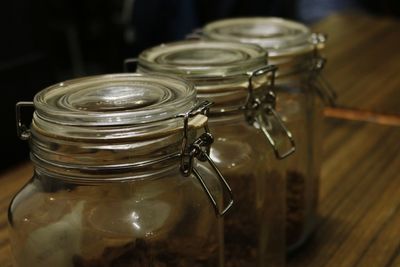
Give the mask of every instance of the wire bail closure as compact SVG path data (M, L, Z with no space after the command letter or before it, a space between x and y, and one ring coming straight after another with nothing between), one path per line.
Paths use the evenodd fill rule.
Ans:
M215 140L209 130L207 123L204 126L204 133L199 136L193 143L188 144L189 119L200 114L207 116L212 103L208 101L204 101L197 105L188 112L181 114L175 117L183 117L184 121L182 145L180 154L176 155L181 157L180 170L183 176L188 177L193 173L196 178L200 183L202 187L205 191L210 201L214 208L217 215L222 216L233 206L233 195L229 185L209 155L212 142ZM213 195L199 171L193 166L194 158L195 158L203 162L207 161L210 165L217 176L223 187L223 192L227 191L229 198L229 202L222 210L220 209L216 199ZM33 102L29 102L18 102L16 105L16 122L17 134L20 139L25 140L30 139L31 135L30 129L23 121L21 116L24 108L30 108L34 107ZM160 162L166 159L162 159L154 162Z
M208 115L209 107L213 104L208 101L203 101L193 108L193 109L186 113L178 115L177 117L183 117L184 121L182 145L181 150L181 159L180 170L183 176L188 177L193 173L196 178L199 182L208 196L211 203L212 204L217 215L222 216L232 207L234 201L232 191L229 185L209 155L212 142L215 140L209 130L207 123L204 126L205 132L198 137L193 143L189 144L188 141L188 127L190 118L199 114ZM197 169L193 166L194 158L195 158L202 162L208 162L217 176L223 187L223 193L226 191L228 193L229 201L227 205L222 210L220 209L216 199L211 192L202 176Z
M312 64L310 79L310 83L314 88L324 103L332 107L336 106L337 93L324 76L322 75L322 71L325 65L327 60L323 57L319 55L318 51L325 46L327 39L327 35L322 33L313 33L311 36L311 42L314 46L314 56Z
M190 33L185 36L185 40L200 40L204 37L204 33L202 28L197 28L195 29Z
M33 102L29 101L20 101L22 102L17 102L16 107L16 125L17 135L21 140L25 141L30 139L31 133L29 128L30 127L23 123L21 113L22 115L22 109L29 107L29 108L33 108L34 106Z
M249 123L261 129L263 133L272 147L277 159L283 159L295 152L295 142L293 138L292 133L288 130L280 116L275 110L276 102L276 97L273 91L275 83L275 76L277 69L277 67L273 65L268 65L250 73L248 73L249 77L249 91L248 98L245 108L244 106L246 119ZM270 132L269 126L270 122L267 116L272 116L278 123L278 124L288 139L291 147L285 152L280 152L276 143ZM266 92L259 97L254 96L254 79L262 75L267 75L271 72L270 85L265 90Z
M125 73L132 72L136 72L138 64L138 58L128 58L124 60L123 65L123 69Z

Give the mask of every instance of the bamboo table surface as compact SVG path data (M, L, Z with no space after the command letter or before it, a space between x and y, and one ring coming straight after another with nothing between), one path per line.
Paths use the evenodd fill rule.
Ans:
M321 181L319 215L316 232L306 245L288 259L288 267L400 267L400 124L390 123L392 126L381 124L379 120L371 120L369 115L362 117L363 121L338 119L331 116L341 117L349 107L376 112L390 113L396 119L400 114L400 22L393 19L373 17L354 13L332 15L312 27L316 30L329 34L329 41L324 53L329 60L325 72L327 79L333 84L339 95L338 102L339 107L344 108L344 112L327 112L324 145L324 160ZM10 199L30 177L32 170L31 163L23 163L0 174L0 267L11 267L11 256L8 239L7 226L7 209Z

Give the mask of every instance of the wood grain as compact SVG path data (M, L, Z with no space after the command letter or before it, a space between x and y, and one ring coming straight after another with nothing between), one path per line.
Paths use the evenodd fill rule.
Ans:
M313 26L313 31L328 33L328 41L323 53L328 58L324 74L338 93L337 104L342 107L349 107L381 113L400 114L400 81L398 77L400 73L400 20L386 17L376 17L354 12L342 14L333 15Z
M400 107L400 21L392 18L380 18L358 13L349 13L331 16L313 27L315 31L328 32L329 40L324 52L329 61L323 73L338 93L337 109L326 108L325 115L342 119L327 119L325 144L325 154L320 193L320 217L315 234L308 244L289 259L288 267L312 266L341 267L400 267L400 129L399 125Z
M328 120L326 132L327 136L325 146L326 152L322 175L321 190L320 218L315 234L308 244L289 260L288 266L347 266L380 267L389 266L390 259L395 255L400 244L399 227L395 225L400 215L400 132L397 128L359 122Z
M13 168L0 174L0 237L0 267L12 267L11 254L9 244L7 226L7 212L8 206L12 198L17 191L29 180L32 175L32 171L33 171L31 163L24 163Z

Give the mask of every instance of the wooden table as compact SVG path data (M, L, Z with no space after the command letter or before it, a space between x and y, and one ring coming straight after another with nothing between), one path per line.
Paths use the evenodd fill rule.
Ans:
M325 133L325 160L323 165L320 198L320 217L314 237L288 261L288 267L400 267L400 126L390 126L367 122L327 118ZM325 74L339 93L338 103L340 107L351 107L389 113L400 114L400 21L386 18L376 18L360 14L349 13L331 16L314 26L314 30L328 33L330 37L325 53L329 60ZM28 162L0 174L0 267L11 267L9 244L7 237L6 211L10 199L31 175L32 167Z
M320 195L320 217L315 234L308 244L289 259L288 267L400 267L400 124L389 126L374 123L327 118L326 122L324 147L325 151L325 160L323 165ZM395 114L400 123L400 20L372 17L355 13L330 16L313 27L315 31L328 33L328 44L325 51L328 61L325 74L338 93L338 106L385 113ZM374 120L369 116L365 117L361 111L361 119Z

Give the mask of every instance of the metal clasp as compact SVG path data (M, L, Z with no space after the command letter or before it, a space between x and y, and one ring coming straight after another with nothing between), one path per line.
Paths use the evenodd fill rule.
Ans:
M123 65L123 69L125 73L130 72L136 72L138 64L138 59L136 58L127 58L129 59L125 59Z
M273 92L269 92L269 98L262 107L263 112L258 113L257 120L261 129L273 148L276 158L283 159L295 152L295 147L296 147L294 139L292 133L288 129L278 113L276 111L274 107L275 100L275 96ZM280 153L277 145L271 134L269 132L267 127L270 123L265 115L271 116L276 120L288 139L290 143L290 147L285 153Z
M277 159L283 159L295 152L295 142L293 138L292 133L288 130L280 116L275 110L276 100L275 93L269 88L274 88L275 82L275 75L277 70L276 66L270 65L259 69L249 74L249 93L247 102L245 108L245 115L248 122L256 127L261 129L263 133L271 145ZM268 125L271 125L267 116L272 116L278 123L281 129L285 134L288 139L291 147L286 151L282 153L279 150L276 142L269 131ZM268 73L271 73L270 85L266 88L266 92L259 97L255 97L253 81L255 78Z
M312 65L311 73L310 77L310 81L309 81L325 104L332 106L336 106L337 93L327 80L322 74L322 70L326 63L326 59L320 56L318 51L325 46L327 38L327 34L317 33L313 33L311 36L311 41L314 46L314 61Z
M203 38L204 36L203 29L199 28L198 28L196 29L195 29L190 33L185 36L185 39L188 40L199 40Z
M231 188L209 155L212 142L215 140L209 130L207 123L204 126L205 132L198 137L192 144L188 144L188 128L189 118L199 114L207 115L210 107L212 103L208 101L204 101L185 114L178 115L178 117L183 117L184 121L183 132L184 130L181 151L181 164L180 169L183 176L187 177L193 173L196 178L200 183L207 195L217 215L222 216L233 206L233 196ZM194 158L195 158L203 162L207 161L210 165L217 176L223 187L222 195L226 191L228 194L229 200L227 205L222 210L220 209L216 199L208 187L205 181L197 169L193 166Z
M336 92L330 84L325 78L322 74L321 72L326 63L326 59L320 56L316 55L314 61L310 77L309 78L309 82L325 104L332 106L336 106L337 93Z
M23 101L22 102L18 102L16 105L16 125L17 135L20 139L25 141L29 139L31 135L30 128L23 123L21 113L22 115L22 109L27 107L31 108L35 107L34 106L33 102Z
M311 36L311 42L315 47L316 50L320 49L324 47L328 38L327 34L321 33L312 33Z

